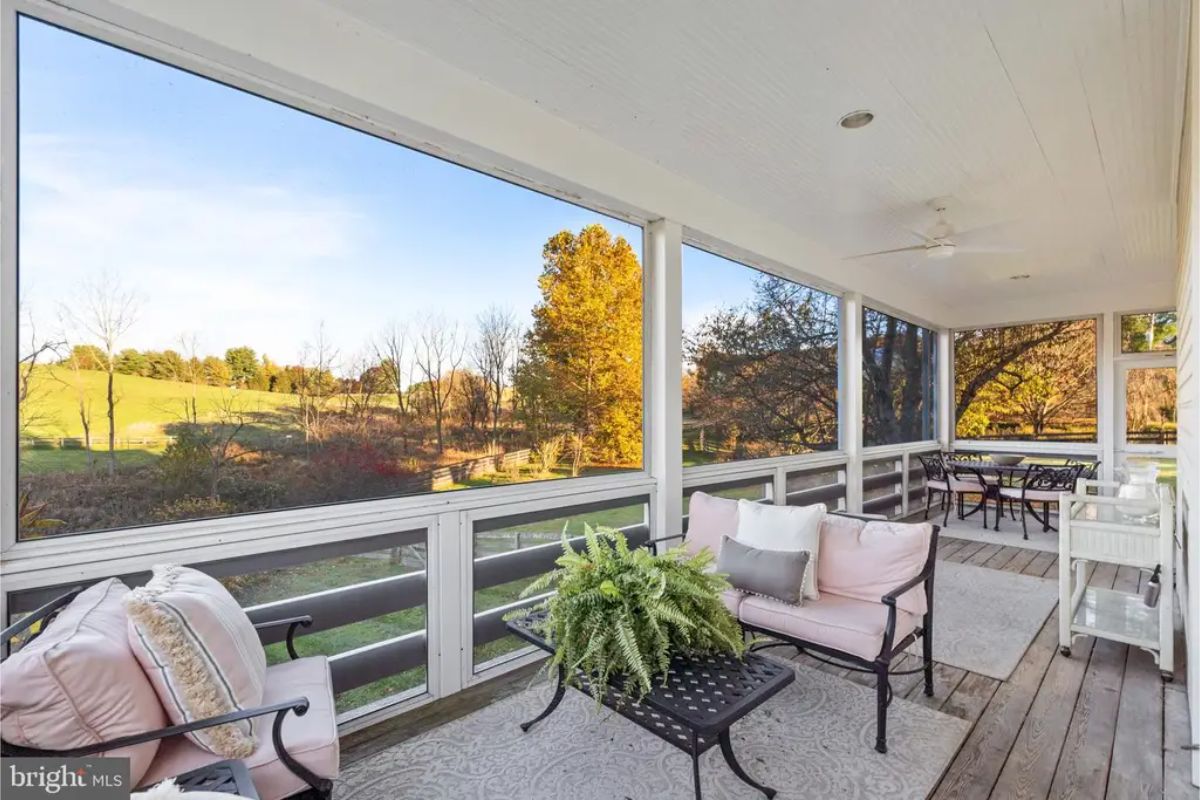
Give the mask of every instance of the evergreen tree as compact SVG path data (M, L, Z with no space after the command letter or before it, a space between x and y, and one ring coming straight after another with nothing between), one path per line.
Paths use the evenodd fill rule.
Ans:
M247 346L226 349L225 360L229 370L230 379L237 385L241 387L256 387L262 382L261 370L256 353L253 349Z

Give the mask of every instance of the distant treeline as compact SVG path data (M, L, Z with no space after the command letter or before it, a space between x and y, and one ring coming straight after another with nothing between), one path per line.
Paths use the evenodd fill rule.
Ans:
M312 375L313 367L279 364L265 355L259 356L251 346L240 346L227 349L223 357L214 355L186 357L173 349L153 350L122 349L114 356L114 370L119 374L174 381L284 393L293 393L305 378ZM106 355L100 347L88 344L73 345L67 356L59 364L85 370L106 370ZM334 375L325 369L327 381L334 381Z

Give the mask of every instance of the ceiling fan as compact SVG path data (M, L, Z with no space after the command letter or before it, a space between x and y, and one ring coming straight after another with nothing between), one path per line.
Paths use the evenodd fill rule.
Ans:
M937 260L948 259L960 253L1013 253L1022 252L1023 248L1010 245L985 244L976 240L982 232L997 228L1006 223L995 224L957 232L945 217L946 205L936 202L932 206L937 213L938 220L928 233L907 229L911 233L923 240L922 244L865 253L849 256L842 260L853 260L894 253L923 251L926 258Z

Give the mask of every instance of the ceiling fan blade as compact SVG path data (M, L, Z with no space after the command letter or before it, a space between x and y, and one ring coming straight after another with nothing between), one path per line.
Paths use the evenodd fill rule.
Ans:
M927 248L924 244L878 251L854 255L843 258L843 260L853 260L876 256L904 252L923 251Z
M927 244L936 244L937 240L925 233L914 228L903 226L903 230L919 238Z
M1025 252L1025 248L1013 245L986 245L982 244L978 245L966 245L956 244L955 252L970 254L975 253L979 254L990 253L1000 254L1007 253L1020 253Z
M965 247L988 238L988 234L999 232L1012 228L1020 219L1009 219L997 223L993 223L955 232L953 238L955 242Z

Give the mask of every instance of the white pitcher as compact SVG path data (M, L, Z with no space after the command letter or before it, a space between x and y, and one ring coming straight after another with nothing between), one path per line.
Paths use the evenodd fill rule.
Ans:
M1117 498L1143 501L1156 499L1158 466L1155 462L1134 462L1129 464L1121 471L1121 482L1118 488ZM1117 505L1118 512L1128 520L1138 522L1147 522L1157 516L1157 511L1145 505Z

